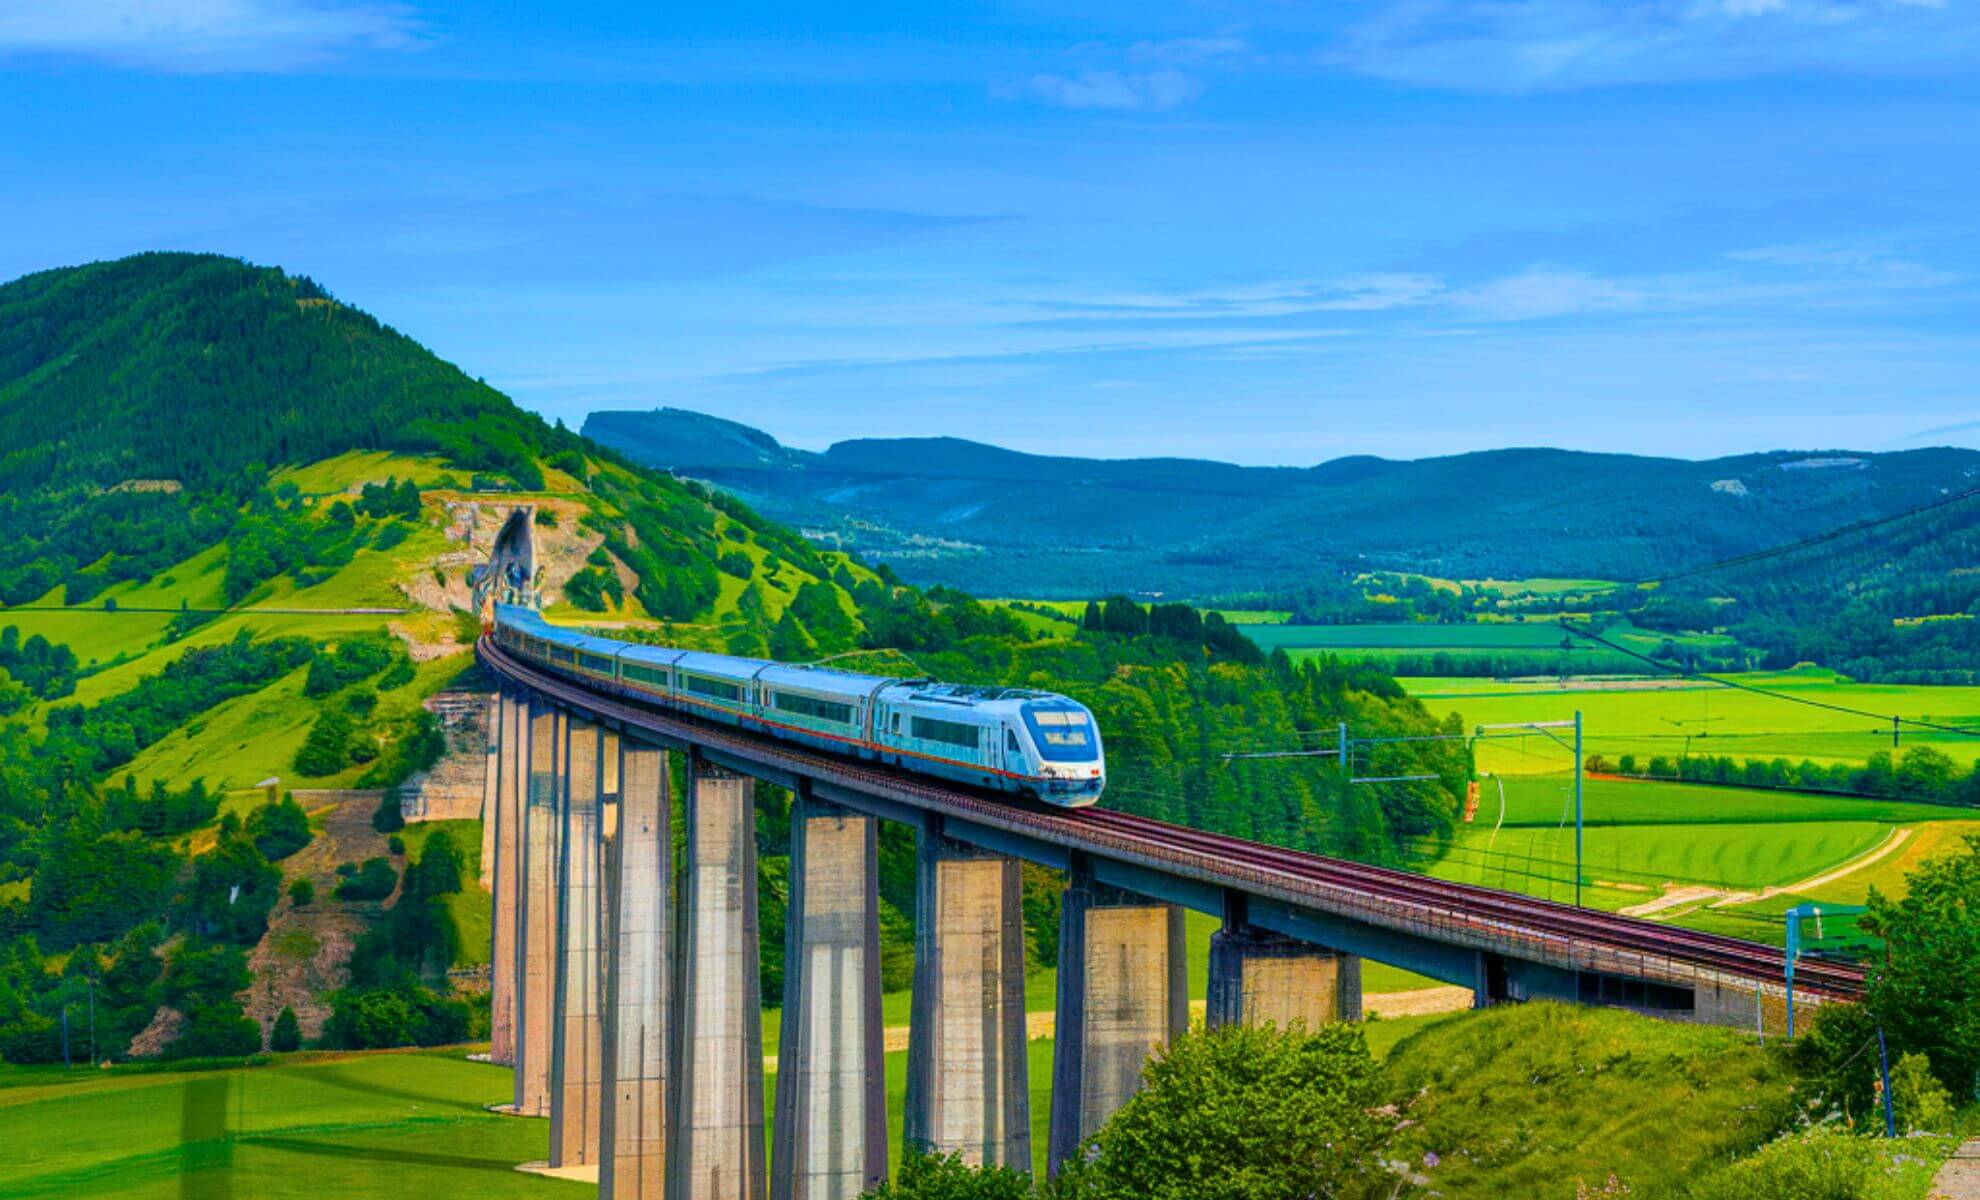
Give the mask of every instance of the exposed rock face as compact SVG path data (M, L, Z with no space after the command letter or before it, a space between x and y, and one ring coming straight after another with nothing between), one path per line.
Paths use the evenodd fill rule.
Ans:
M490 696L486 692L450 691L437 692L423 704L440 719L446 742L446 752L430 771L412 774L397 790L404 819L409 822L480 818L487 767Z

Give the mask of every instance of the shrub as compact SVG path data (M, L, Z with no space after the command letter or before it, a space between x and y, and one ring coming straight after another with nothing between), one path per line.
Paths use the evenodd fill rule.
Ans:
M372 816L372 825L376 832L391 834L403 829L405 824L402 807L394 792L387 788Z
M395 857L404 855L406 851L405 843L401 836L395 834L388 838L387 844L388 852Z
M1384 1170L1376 1154L1388 1131L1374 1112L1381 1088L1380 1076L1359 1026L1330 1023L1311 1033L1239 1026L1191 1032L1158 1051L1143 1070L1143 1086L1066 1165L1058 1181L1063 1200L1164 1200L1333 1195Z
M352 877L347 878L336 887L335 896L340 901L369 901L382 900L389 896L397 884L397 873L386 858L374 857L366 861Z
M279 1014L273 1026L270 1039L270 1048L278 1052L291 1052L301 1049L301 1033L298 1019L293 1008L285 1006Z
M973 1166L965 1162L960 1153L937 1155L912 1150L903 1156L898 1175L893 1181L863 1194L862 1200L1030 1200L1034 1193L1029 1175L1009 1167Z
M416 986L347 988L333 996L331 1016L324 1026L325 1042L346 1049L372 1049L457 1043L466 1039L469 1021L466 1003L450 1000L427 988Z
M304 907L312 904L315 897L315 890L313 882L306 878L297 878L290 883L287 892L293 906L298 907Z
M350 760L350 748L354 731L349 718L340 709L330 708L321 713L302 746L298 750L293 761L296 771L303 776L318 778L333 775L344 769Z
M1926 1193L1938 1160L1920 1156L1916 1144L1853 1135L1826 1125L1773 1142L1756 1153L1717 1172L1691 1189L1692 1200L1911 1200Z
M312 837L306 813L292 796L286 796L278 803L266 804L252 813L245 824L246 832L267 861L279 861L295 853L308 844Z

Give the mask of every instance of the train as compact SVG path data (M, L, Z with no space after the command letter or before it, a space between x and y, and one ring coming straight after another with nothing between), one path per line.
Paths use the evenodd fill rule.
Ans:
M546 672L570 678L622 698L814 749L1067 808L1095 804L1105 788L1105 759L1100 730L1090 710L1067 697L1038 690L883 677L805 665L619 641L556 628L527 606L494 604L490 635L499 649Z

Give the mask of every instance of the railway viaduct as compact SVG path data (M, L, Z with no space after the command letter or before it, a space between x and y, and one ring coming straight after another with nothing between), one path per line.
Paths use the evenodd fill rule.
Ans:
M1473 989L1477 1005L1543 998L1627 1006L1682 1020L1774 1029L1781 1025L1783 953L1769 947L1194 831L1102 809L1038 811L947 785L686 720L543 672L484 640L477 652L498 681L486 813L494 899L491 1057L515 1068L514 1113L550 1118L550 1168L597 1168L601 1196L680 1200L849 1199L885 1177L889 1160L881 1025L876 840L880 820L907 822L918 836L917 914L905 1138L976 1162L1031 1165L1020 862L1065 871L1048 1161L1057 1166L1133 1092L1146 1056L1188 1023L1182 911L1189 907L1223 919L1210 948L1209 1022L1316 1022L1360 1016L1360 960L1367 956ZM790 789L794 797L779 1066L765 1155L754 780ZM1834 964L1803 963L1796 994L1813 1003L1857 994L1861 976ZM673 846L677 776L684 854Z

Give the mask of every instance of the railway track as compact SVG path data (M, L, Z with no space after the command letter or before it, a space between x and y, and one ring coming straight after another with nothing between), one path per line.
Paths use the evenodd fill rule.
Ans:
M848 760L755 737L734 728L698 721L545 673L482 639L477 651L491 669L519 684L622 722L685 741L718 746L747 759L1075 849L1103 852L1170 869L1213 885L1250 889L1406 930L1419 925L1552 950L1554 956L1578 962L1599 950L1777 987L1784 975L1785 952L1775 947L1466 884L1292 850L1097 807L1073 810L1030 807L875 764ZM1804 959L1796 967L1796 989L1841 999L1855 999L1865 990L1862 972L1845 964Z

